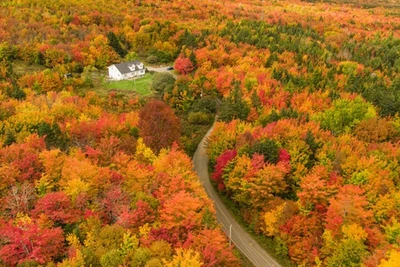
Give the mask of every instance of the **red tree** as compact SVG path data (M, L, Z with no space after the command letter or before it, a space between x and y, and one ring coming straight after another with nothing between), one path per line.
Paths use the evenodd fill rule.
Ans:
M339 189L339 193L335 197L330 199L330 204L327 211L326 218L326 228L332 231L334 235L339 234L342 226L347 223L356 223L362 226L369 226L372 220L373 214L368 208L368 201L365 195L365 191L358 186L352 185L346 185Z
M222 234L220 230L214 229L203 229L198 235L194 236L193 240L194 242L192 247L196 249L197 251L201 251L204 264L203 267L229 266L241 266L237 259L234 255L232 249L234 247L228 247L228 244L226 236Z
M236 157L238 151L234 150L226 150L216 159L216 163L215 170L211 177L214 181L218 183L218 189L222 191L226 188L225 187L223 179L222 180L223 171L227 164Z
M193 64L189 58L179 57L175 60L174 68L181 74L185 75L193 71L194 69L194 68Z
M105 197L101 200L102 208L102 214L103 220L108 223L112 223L116 222L121 214L125 211L129 210L129 206L130 200L129 196L122 190L120 186L115 187L111 188L105 193Z
M32 213L36 216L43 214L47 215L52 221L65 224L72 223L76 222L79 218L80 212L72 207L72 203L68 197L64 192L56 192L52 193L49 193L39 200L36 205Z
M158 100L151 100L140 110L139 115L140 118L139 123L140 134L143 138L144 143L155 151L158 152L163 148L171 146L173 143L178 141L180 137L181 130L179 118L175 115L173 110L167 105L163 102Z
M160 218L166 228L171 229L175 227L183 227L187 229L193 229L201 224L201 216L200 211L203 205L201 200L184 191L180 191L164 203L163 207L160 211Z
M33 260L41 264L48 262L63 254L64 250L64 240L63 233L61 228L52 228L54 229L41 228L35 224L26 224L14 226L12 222L6 223L0 228L0 243L4 244L0 250L0 259L8 266L15 266L18 264L28 260Z
M323 232L322 225L321 217L316 213L311 213L307 216L299 215L292 216L281 228L282 233L283 232L286 237L286 244L288 248L288 252L290 257L296 264L308 266L312 265L315 261L315 257L319 256L319 250L322 241L320 237L321 237Z
M138 200L136 204L136 209L133 211L126 210L122 212L118 218L118 219L117 223L124 227L138 227L143 225L146 223L150 223L154 221L155 220L155 216L154 211L148 203L143 201L144 200Z

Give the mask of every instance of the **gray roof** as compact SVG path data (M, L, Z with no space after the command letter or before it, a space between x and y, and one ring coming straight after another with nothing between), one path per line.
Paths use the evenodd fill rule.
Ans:
M132 72L129 68L129 66L134 65L136 70L138 69L138 65L142 64L143 63L137 60L133 60L135 61L123 62L125 63L114 64L114 66L118 69L121 74L124 74Z

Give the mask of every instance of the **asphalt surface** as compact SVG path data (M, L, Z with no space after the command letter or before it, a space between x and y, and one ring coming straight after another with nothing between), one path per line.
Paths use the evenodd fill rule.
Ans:
M146 69L150 71L159 72L168 72L173 75L176 80L177 76L173 71L174 70L168 70L169 66L155 67L147 66Z
M280 266L266 251L262 249L254 239L236 222L234 218L224 205L212 186L209 179L208 166L208 158L205 147L207 138L214 128L212 126L198 146L193 158L194 168L198 175L209 197L213 200L217 214L217 218L220 223L222 223L224 231L229 238L231 231L231 238L232 242L242 253L245 256L257 267L275 267Z

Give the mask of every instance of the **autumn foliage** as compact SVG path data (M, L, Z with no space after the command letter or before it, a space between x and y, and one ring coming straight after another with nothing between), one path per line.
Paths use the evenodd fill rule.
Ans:
M175 116L174 111L167 105L163 102L158 100L152 100L143 107L139 113L139 123L138 127L143 138L145 144L154 150L154 151L159 152L163 148L170 147L174 142L178 142L180 135L181 131L179 118Z
M194 68L193 64L190 60L189 58L182 57L178 57L175 61L174 65L174 69L176 69L179 73L184 75L187 74L188 74L194 70Z
M239 266L238 260L216 221L214 208L192 170L190 158L182 152L178 145L180 134L179 120L172 109L161 101L153 100L141 108L127 103L119 107L119 112L109 112L109 99L100 97L90 92L81 97L69 92L51 92L40 95L32 95L24 101L5 100L5 105L14 110L9 113L2 123L7 126L7 132L1 135L2 147L0 151L1 172L0 195L0 263L9 266L16 266L24 264L56 264L60 266L107 265L111 264L140 266L148 264L167 265L181 260L214 266Z
M225 195L254 233L274 240L277 255L301 266L394 266L398 263L400 240L399 148L400 126L400 46L398 26L400 21L395 1L357 1L317 1L305 0L259 1L237 0L168 1L152 0L130 1L63 0L57 1L29 0L2 0L0 6L0 265L11 266L178 266L240 266L239 262L217 224L214 209L192 170L190 158L182 152L182 147L193 152L199 139L197 131L211 125L218 105L219 120L207 142L213 180L219 192ZM159 100L138 97L134 92L106 92L102 78L107 65L139 57L147 64L174 64L176 79L152 95Z

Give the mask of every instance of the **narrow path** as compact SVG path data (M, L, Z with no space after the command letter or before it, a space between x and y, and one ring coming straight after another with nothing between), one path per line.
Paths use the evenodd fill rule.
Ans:
M223 229L229 238L230 227L231 229L231 233L232 241L239 250L257 267L276 267L280 266L270 255L266 253L250 235L236 222L234 218L224 205L212 186L209 180L208 165L208 158L205 147L206 139L212 131L214 127L211 127L198 146L193 158L194 168L198 175L209 197L213 200L217 214L218 221L223 224Z

